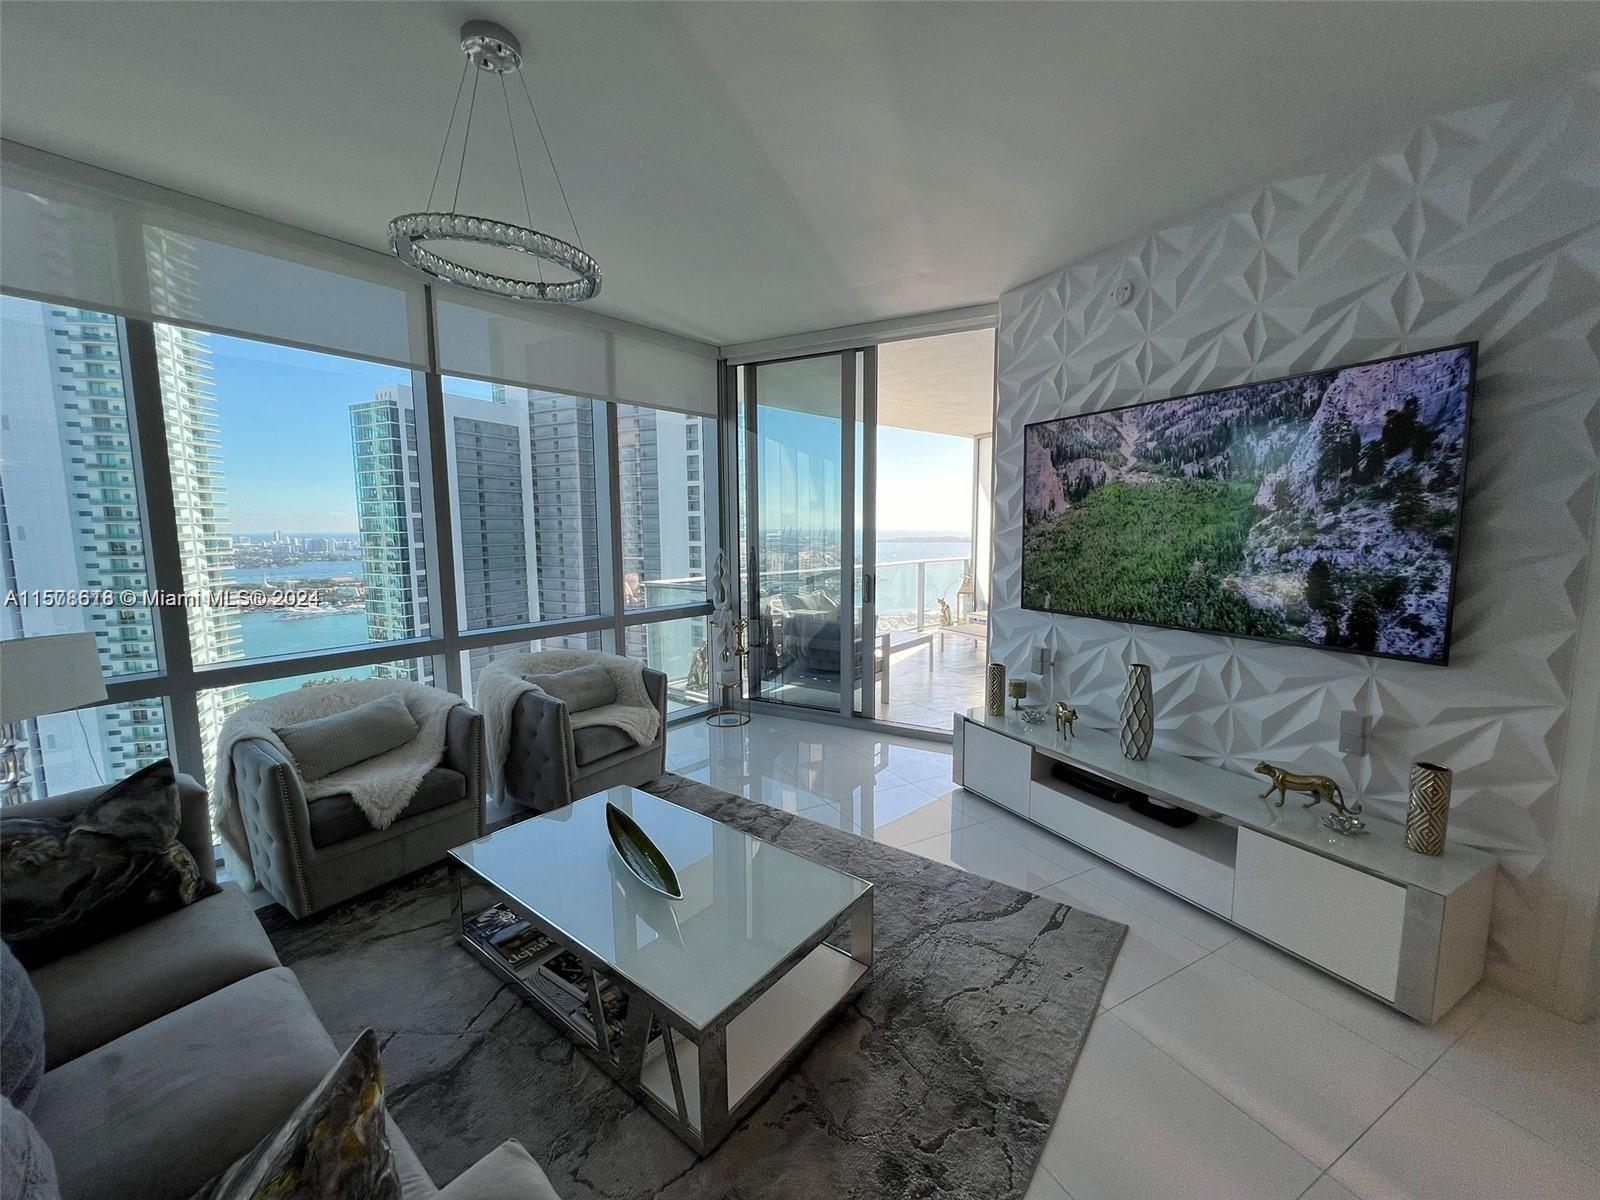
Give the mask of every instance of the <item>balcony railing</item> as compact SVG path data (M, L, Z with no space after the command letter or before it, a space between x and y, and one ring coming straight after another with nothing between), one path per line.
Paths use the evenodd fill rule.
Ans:
M961 596L961 585L972 573L972 559L968 555L891 561L878 563L875 609L879 632L926 629L939 625L938 601L943 598L950 606L953 620L960 621L971 611L972 596ZM762 572L761 579L764 598L778 597L788 600L803 592L821 591L836 601L838 597L840 567L836 564ZM645 586L650 589L672 584L651 582ZM857 597L861 595L861 577L857 569Z

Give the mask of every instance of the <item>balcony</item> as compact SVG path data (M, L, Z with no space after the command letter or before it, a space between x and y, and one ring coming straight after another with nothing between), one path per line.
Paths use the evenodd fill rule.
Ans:
M972 612L972 598L960 590L972 567L970 558L946 557L897 561L879 564L876 626L873 641L878 720L944 730L954 711L982 703L987 647L987 613ZM762 673L759 697L784 703L837 710L839 696L837 620L803 608L820 593L833 597L838 588L838 567L766 572L762 575L764 619L749 641ZM652 579L636 585L629 611L703 601L707 592L704 578Z

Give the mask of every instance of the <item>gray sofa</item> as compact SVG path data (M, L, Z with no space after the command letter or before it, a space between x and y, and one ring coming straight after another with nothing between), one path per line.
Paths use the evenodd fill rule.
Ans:
M482 836L484 829L484 736L482 716L463 702L449 712L444 753L439 766L428 774L407 808L387 829L375 831L348 795L327 796L308 802L295 766L273 744L250 737L234 743L231 755L233 778L258 883L295 918L302 918L440 860L452 848Z
M31 972L44 1015L46 1070L30 1116L54 1157L63 1200L183 1200L274 1130L321 1079L340 1055L290 970L282 966L242 892L230 885L218 894ZM501 1146L441 1193L391 1119L389 1131L405 1200L556 1200L538 1168L504 1171L509 1159L526 1157L519 1147ZM216 880L205 792L191 778L179 776L183 839L209 882ZM8 815L55 816L73 814L99 792L91 790L8 809Z
M505 797L537 812L547 812L581 798L615 786L644 784L665 773L667 675L647 668L642 672L645 688L661 717L660 733L650 746L638 746L626 732L611 726L595 726L573 731L567 704L544 693L528 692L519 697L513 709L508 751L504 769Z

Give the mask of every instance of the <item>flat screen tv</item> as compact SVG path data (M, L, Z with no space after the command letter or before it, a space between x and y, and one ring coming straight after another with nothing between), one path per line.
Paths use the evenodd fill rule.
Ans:
M1271 640L1442 665L1447 662L1476 342L1032 424L1024 430L1025 458L1022 604L1031 610Z

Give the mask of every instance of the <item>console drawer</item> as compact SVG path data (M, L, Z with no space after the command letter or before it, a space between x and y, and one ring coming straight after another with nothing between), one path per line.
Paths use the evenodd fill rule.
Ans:
M1232 917L1235 923L1392 1002L1396 998L1407 889L1250 830L1238 830Z
M1205 817L1182 829L1165 826L1136 815L1123 804L1114 804L1056 780L1035 780L1031 786L1029 816L1032 821L1187 900L1226 918L1231 915L1234 881L1235 830Z
M1032 750L1026 743L995 733L968 720L964 730L963 783L966 788L1022 816L1027 816L1031 774Z

